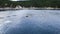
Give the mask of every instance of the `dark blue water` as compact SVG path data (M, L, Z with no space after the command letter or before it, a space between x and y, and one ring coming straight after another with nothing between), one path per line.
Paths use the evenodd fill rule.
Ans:
M7 12L6 10L6 13L9 13L5 15L7 15L5 18L5 23L2 30L3 34L60 34L60 10L18 10L16 11L9 11Z

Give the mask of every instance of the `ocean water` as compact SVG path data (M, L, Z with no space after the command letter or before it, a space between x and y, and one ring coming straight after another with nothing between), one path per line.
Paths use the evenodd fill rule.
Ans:
M4 11L0 12L0 34L60 34L60 10L12 10L14 11L10 10L12 11Z

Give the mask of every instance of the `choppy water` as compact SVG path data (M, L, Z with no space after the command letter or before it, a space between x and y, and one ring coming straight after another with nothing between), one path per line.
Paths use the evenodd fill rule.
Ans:
M60 10L18 10L14 11L6 11L0 12L0 34L60 34Z

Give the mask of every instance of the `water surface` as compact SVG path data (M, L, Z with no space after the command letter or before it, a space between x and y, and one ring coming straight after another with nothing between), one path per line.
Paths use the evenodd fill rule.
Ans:
M60 10L15 10L17 11L13 10L14 11L10 10L12 11L6 11L0 12L0 34L60 34Z

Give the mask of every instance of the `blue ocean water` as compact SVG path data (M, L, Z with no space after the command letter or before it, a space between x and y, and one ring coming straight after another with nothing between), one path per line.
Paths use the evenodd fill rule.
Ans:
M1 19L0 24L1 22L0 26L1 24L0 28L1 26L0 31L0 33L3 34L60 34L60 10L17 10L15 11L8 11L0 12L0 16L3 16L1 17L0 17ZM3 17L3 18L2 19L2 17Z

